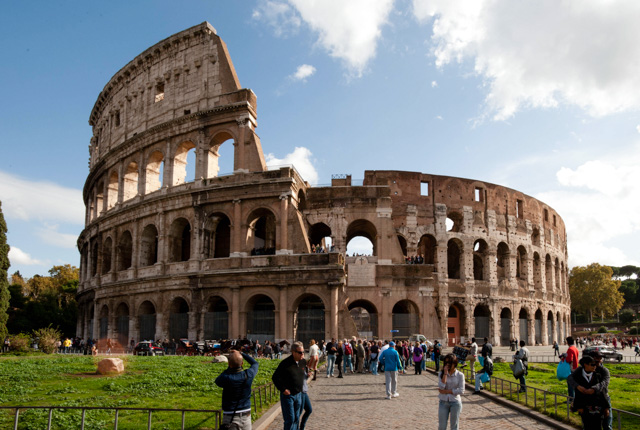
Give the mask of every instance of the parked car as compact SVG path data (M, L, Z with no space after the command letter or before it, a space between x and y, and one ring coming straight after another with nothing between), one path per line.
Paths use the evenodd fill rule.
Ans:
M617 361L621 362L624 356L613 348L608 346L601 345L597 345L593 346L586 347L583 351L583 356L588 355L593 351L597 351L603 356L603 360Z
M151 356L163 356L164 352L163 348L155 345L149 341L142 341L137 344L134 349L134 355Z

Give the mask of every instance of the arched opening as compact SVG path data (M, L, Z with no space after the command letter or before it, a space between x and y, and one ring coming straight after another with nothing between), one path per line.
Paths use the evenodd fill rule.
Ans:
M313 252L314 246L317 253L319 248L321 252L330 252L332 244L331 235L331 229L326 224L322 223L316 223L310 227L309 232L309 240Z
M542 330L542 317L543 319L542 313L540 309L538 309L535 314L535 340L536 344L542 344L543 335Z
M108 319L109 313L107 305L103 305L100 312L99 319L99 339L106 339L108 336Z
M223 213L215 213L207 217L204 228L204 236L203 251L205 258L226 258L230 256L231 232L231 227L229 218Z
M145 175L145 193L147 194L158 190L162 187L164 172L164 155L159 151L154 151L149 157L147 163Z
M124 270L129 269L132 265L132 249L133 243L131 233L128 231L124 231L120 236L118 244L118 252L117 256L118 260L118 270Z
M112 171L109 177L107 192L107 210L109 210L115 206L118 201L118 197L119 179L117 171Z
M533 265L534 288L539 292L542 288L542 273L541 260L539 254L536 252L534 252Z
M505 242L500 242L497 249L496 261L497 267L497 275L498 281L504 280L508 278L509 270L509 261L510 251L508 246Z
M409 256L407 254L407 243L405 238L401 235L397 235L398 240L401 250L403 256L405 257Z
M418 246L418 250L419 254L423 255L425 264L431 264L435 265L437 261L437 254L436 252L437 242L434 236L430 235L423 235L420 239Z
M229 311L227 303L222 297L214 296L209 299L204 321L204 336L206 340L218 340L229 339L228 327Z
M170 339L179 339L188 338L189 318L189 306L183 298L178 297L173 300L170 308L169 327L169 335Z
M275 306L273 301L267 295L257 295L252 298L248 304L247 321L247 338L251 340L258 340L262 342L265 340L275 341Z
M89 337L93 338L93 332L95 315L94 312L94 307L92 303L90 303L89 306L89 311L88 313L89 317L87 331Z
M347 235L346 239L347 245L347 255L377 255L377 231L374 225L370 221L361 219L351 222L347 228Z
M487 305L480 304L475 307L474 311L475 329L475 337L478 339L482 339L485 337L490 338L490 324L491 314Z
M529 342L529 338L528 317L528 313L526 309L522 308L519 313L519 332L520 340L524 340L527 344Z
M207 155L207 178L211 178L219 176L223 176L231 174L234 172L234 143L233 136L225 132L216 134L211 142Z
M560 267L560 278L561 290L564 294L566 291L566 274L564 264L565 263L561 262Z
M140 341L145 341L143 340L151 341L155 340L156 324L156 313L155 306L149 301L145 301L140 305L138 313L139 333Z
M486 242L482 239L477 239L474 244L473 260L473 264L474 280L481 281L489 279L486 272L485 262L487 258L487 254L488 246Z
M518 279L525 281L528 279L528 269L527 256L527 252L523 245L517 248L517 254L516 275Z
M301 190L298 193L298 209L301 213L307 209L307 202L305 193Z
M420 319L418 308L416 304L409 300L404 299L395 304L392 310L392 330L398 330L394 332L394 337L401 338L406 338L414 334L419 333Z
M126 201L135 197L138 193L138 181L139 177L138 164L135 162L130 162L125 171L123 185L123 200Z
M555 273L555 285L556 289L561 290L560 275L560 267L559 260L557 257L555 260L555 267L554 265Z
M111 237L109 237L103 242L102 253L102 264L101 269L102 275L109 273L111 271L112 255L112 251L113 243Z
M174 220L171 226L168 240L169 244L169 257L171 262L187 261L190 259L191 245L191 227L189 222L184 218L179 218Z
M533 245L536 246L540 246L540 230L536 227L535 226L532 230L531 240Z
M99 255L98 246L97 242L94 242L91 248L91 277L96 276L98 273L98 257Z
M192 182L195 178L195 144L189 141L185 141L179 145L174 156L173 169L173 185L179 185L188 182Z
M100 182L97 187L96 190L96 200L95 198L96 212L97 216L99 216L103 213L104 205L104 183Z
M462 231L463 216L458 212L454 211L450 211L447 216L445 223L447 232L458 232Z
M318 296L309 294L303 298L297 308L294 324L294 339L302 342L305 346L309 345L309 340L314 339L316 343L325 338L325 309L324 304Z
M125 303L120 303L116 309L116 320L117 336L117 340L121 347L125 347L128 345L129 329L129 306Z
M144 267L152 265L158 262L158 231L154 224L148 224L143 230L140 245L140 265Z
M462 242L457 239L449 239L447 246L447 259L448 279L461 279L461 261L463 249L462 246Z
M378 330L378 315L376 307L370 302L366 300L357 300L349 305L350 314L356 326L359 337L370 339L379 337Z
M554 325L553 316L553 312L549 310L547 317L547 341L549 345L553 344L553 323Z
M252 248L251 255L270 255L275 254L276 246L276 222L275 215L269 210L263 208L253 211L249 218L247 234L247 245Z
M552 262L551 258L549 254L547 254L545 258L545 278L546 290L550 292L552 291L553 287Z
M511 338L512 311L508 308L504 308L501 310L500 321L500 338L501 346L505 346L510 344Z
M455 303L449 306L448 313L447 322L447 328L448 346L453 346L460 341L462 334L462 322L465 318L464 313L462 306L457 303Z
M562 321L561 317L560 312L557 312L556 317L556 325L557 339L556 339L559 345L562 345L565 338L564 333L562 327Z

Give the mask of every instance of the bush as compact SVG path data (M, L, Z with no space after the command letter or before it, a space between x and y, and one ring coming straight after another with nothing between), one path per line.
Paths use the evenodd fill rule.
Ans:
M21 332L20 334L10 336L10 347L12 351L23 352L28 352L30 349L30 336Z
M34 330L33 334L36 339L38 339L38 345L40 350L47 354L53 353L56 349L56 345L57 341L61 338L61 332L53 327L49 326L50 327Z
M629 324L632 323L635 317L633 310L629 309L623 309L619 314L619 318L621 323L625 324Z
M607 327L603 326L602 326L598 328L597 333L606 333L608 332Z
M631 335L637 335L638 333L638 329L637 327L633 327L629 330L628 334Z

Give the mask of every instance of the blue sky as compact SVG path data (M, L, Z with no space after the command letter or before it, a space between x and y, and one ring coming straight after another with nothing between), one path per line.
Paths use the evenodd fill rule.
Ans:
M27 276L46 273L53 264L80 264L75 241L83 227L84 213L81 191L88 173L89 115L97 96L113 74L146 48L177 32L208 20L227 44L242 86L253 90L258 96L258 132L270 164L294 164L311 184L328 184L333 173L349 173L362 180L365 170L392 169L465 177L506 185L545 201L560 213L568 227L570 266L592 263L640 265L640 171L640 78L640 26L640 2L494 1L324 0L222 1L202 0L178 2L158 1L122 2L9 2L3 5L0 28L3 55L0 59L0 199L9 230L11 269Z

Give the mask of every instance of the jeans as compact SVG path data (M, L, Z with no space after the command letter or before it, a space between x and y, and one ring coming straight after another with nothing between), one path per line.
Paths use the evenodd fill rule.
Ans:
M397 378L398 372L396 371L385 371L385 377L386 393L387 397L389 397L393 394L397 393Z
M483 383L482 384L481 379L484 374L484 372L482 373L476 373L475 378L475 391L480 391L481 388Z
M336 355L334 354L327 356L327 376L331 376L333 375L334 367L336 359Z
M284 430L298 430L298 426L302 402L302 393L298 393L294 395L285 395L281 393L280 397L282 413L284 424Z
M352 355L344 355L344 373L346 373L348 369L349 370L353 373Z
M370 360L370 370L372 375L378 375L378 360L376 359L372 359L374 360Z
M521 386L520 387L520 391L525 391L526 387L526 380L524 375L518 378Z
M302 409L304 412L301 417L300 422L300 430L304 430L305 429L306 421L308 420L309 416L312 412L312 406L308 394L303 392L302 394L301 392L302 398Z
M574 387L572 387L567 381L568 391L568 396L572 398L572 399L575 398L575 391Z
M243 416L239 416L237 413L234 417L233 414L223 414L222 424L227 424L233 422L233 424L237 425L239 430L252 430L251 418L251 414L249 413Z
M435 369L437 373L440 369L440 355L435 355L434 357L435 365Z
M462 403L458 401L449 401L439 400L438 417L438 422L439 420L438 430L446 430L447 426L447 421L450 421L450 430L458 430L459 426L459 418L462 408Z

